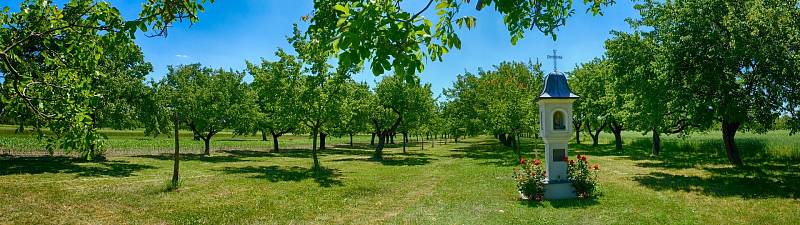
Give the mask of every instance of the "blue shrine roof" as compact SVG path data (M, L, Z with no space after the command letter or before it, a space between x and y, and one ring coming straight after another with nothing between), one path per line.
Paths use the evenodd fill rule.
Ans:
M576 99L580 97L572 93L568 85L567 80L564 74L556 71L551 73L545 77L544 89L538 99Z

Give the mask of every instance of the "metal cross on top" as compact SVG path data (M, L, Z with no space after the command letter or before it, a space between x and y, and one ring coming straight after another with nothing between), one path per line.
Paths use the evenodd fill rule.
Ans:
M553 55L548 55L547 58L549 59L553 59L554 63L554 71L557 72L557 61L558 59L562 59L563 57L556 54L556 50L554 48L553 53Z

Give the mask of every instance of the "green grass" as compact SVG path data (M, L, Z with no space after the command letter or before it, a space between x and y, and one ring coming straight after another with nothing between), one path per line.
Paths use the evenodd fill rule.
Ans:
M60 224L89 223L112 224L290 224L297 223L328 224L603 224L795 224L800 220L800 164L796 157L800 147L796 138L778 132L761 135L738 135L746 166L740 169L729 166L715 143L720 143L715 134L703 134L684 139L670 137L664 139L663 155L656 157L649 156L649 142L635 133L625 133L626 146L621 154L607 141L614 138L603 134L600 147L571 144L572 153L588 154L591 162L601 164L600 181L602 195L592 200L569 200L534 203L519 201L511 175L517 158L510 149L502 147L488 137L478 137L444 145L439 141L433 149L428 142L423 151L418 145L411 146L407 155L396 145L390 147L384 162L369 161L368 136L360 136L354 149L342 145L322 152L323 172L312 172L307 138L300 136L286 141L299 147L290 151L275 153L253 149L219 149L209 157L190 154L183 156L181 186L175 191L166 191L172 168L170 155L148 154L109 157L106 162L83 162L66 157L0 157L0 224ZM541 155L542 142L525 139L522 148L527 156ZM127 146L136 147L139 142L131 134L109 139L132 139ZM272 144L250 140L255 145L268 149ZM345 139L334 139L328 145L345 143Z
M109 138L104 140L103 147L109 156L128 156L142 154L157 154L173 152L174 139L165 135L160 135L156 137L145 136L143 130L112 130L102 129L101 133ZM15 127L0 125L0 154L25 155L46 155L46 140L40 140L30 133L20 134L14 134ZM213 137L210 146L213 151L221 151L235 149L245 149L258 150L272 148L273 143L271 135L267 136L268 141L262 141L260 133L256 135L234 135L229 131L223 131ZM288 134L280 137L279 142L281 148L292 149L301 149L310 148L311 143L309 135L294 135ZM192 135L190 131L182 130L180 134L181 138L181 150L185 153L202 153L204 148L204 142L192 140ZM349 136L337 137L329 135L327 139L327 145L349 143ZM368 143L370 136L354 136L354 142ZM55 155L63 155L63 151L55 150Z

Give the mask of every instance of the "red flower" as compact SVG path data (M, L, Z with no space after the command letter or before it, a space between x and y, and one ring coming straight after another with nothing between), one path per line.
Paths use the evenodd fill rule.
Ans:
M533 164L538 166L539 164L540 166L541 162L539 159L537 159L533 161Z
M598 164L594 164L593 167L594 170L599 170L599 165Z
M568 161L569 160L567 156L564 156L563 159L563 161Z
M519 162L521 165L524 165L526 162L525 158L521 158Z
M579 153L577 156L577 160L578 158L580 160L582 157Z
M585 162L589 162L587 160L587 157L586 156L582 156L581 160Z
M569 160L569 163L570 165L574 165L574 161L573 160Z

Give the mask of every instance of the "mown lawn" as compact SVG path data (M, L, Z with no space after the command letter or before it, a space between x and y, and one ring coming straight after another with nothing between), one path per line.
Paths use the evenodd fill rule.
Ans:
M447 144L438 141L433 149L428 142L423 150L415 143L405 155L396 145L389 149L385 162L374 162L367 159L371 154L367 136L357 137L358 143L353 149L343 145L346 139L335 139L336 148L323 151L321 159L325 172L312 173L309 151L303 148L306 139L297 136L297 149L278 153L266 152L272 144L254 141L264 146L262 150L244 149L219 149L211 156L185 155L182 164L182 185L178 191L168 192L164 190L171 175L172 162L168 155L146 154L127 156L112 156L105 162L82 162L62 156L23 157L5 156L0 159L0 224L72 224L79 223L122 224L285 224L298 223L329 224L347 223L366 224L654 224L797 224L800 219L800 162L796 156L800 148L800 141L781 132L745 136L740 143L747 166L738 169L727 165L715 134L699 135L686 139L665 138L663 154L657 158L649 155L649 141L634 133L626 133L626 148L619 154L608 141L612 138L604 135L600 146L572 145L573 153L589 154L589 160L601 165L600 180L602 195L590 200L549 201L534 203L519 201L511 175L517 159L510 149L502 147L489 137L478 137ZM525 139L523 147L528 158L540 155L541 143Z

